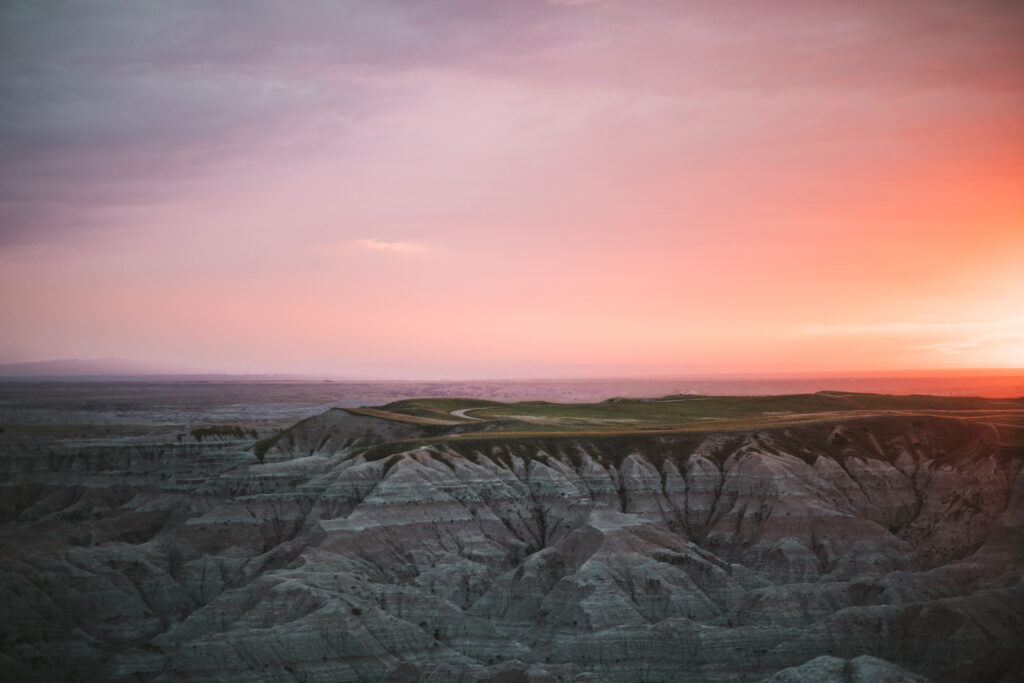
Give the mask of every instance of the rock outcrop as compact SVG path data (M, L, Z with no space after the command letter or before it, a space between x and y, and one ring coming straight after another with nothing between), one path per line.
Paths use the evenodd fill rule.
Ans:
M151 436L133 443L57 441L1 434L0 581L0 664L11 680L484 681L834 681L1011 680L1024 664L1024 453L998 443L988 426L951 419L894 416L729 433L495 438L437 438L438 430L331 410L269 439L258 462L250 440L225 438L183 443Z

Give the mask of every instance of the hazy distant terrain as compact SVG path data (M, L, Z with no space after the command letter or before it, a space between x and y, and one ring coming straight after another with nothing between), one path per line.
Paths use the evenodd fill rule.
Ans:
M347 407L380 404L406 398L433 397L462 397L506 401L541 400L568 402L599 401L614 397L643 397L676 394L727 395L764 395L803 393L830 390L900 394L926 394L959 396L1024 397L1024 374L913 377L727 378L538 380L444 381L349 381L243 378L224 376L150 376L143 378L115 374L91 379L73 376L10 377L0 380L0 420L7 423L31 423L38 420L70 423L95 421L128 424L193 424L225 419L274 424L333 406Z
M757 681L1012 681L1024 665L1024 399L960 396L900 396L843 391L729 397L693 394L685 382L653 399L634 395L669 383L542 382L538 383L121 382L0 382L0 596L6 612L0 627L0 665L12 680L517 681Z

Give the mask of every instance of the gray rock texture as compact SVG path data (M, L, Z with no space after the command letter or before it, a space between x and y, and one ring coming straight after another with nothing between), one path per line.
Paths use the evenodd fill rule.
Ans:
M176 441L171 433L130 440L81 440L2 433L0 520L0 664L8 680L206 681L920 681L1017 680L1024 664L1024 453L998 442L985 425L953 419L891 416L726 433L494 438L430 438L426 428L333 410L297 424L265 445L260 463L250 437Z
M927 680L887 661L866 655L847 660L825 655L816 658L800 666L787 668L766 679L764 683L922 683Z

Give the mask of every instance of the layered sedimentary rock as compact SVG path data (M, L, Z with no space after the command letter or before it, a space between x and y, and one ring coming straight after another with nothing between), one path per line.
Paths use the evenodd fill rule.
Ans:
M265 443L258 459L251 439L122 443L50 443L3 434L2 488L0 666L15 680L443 681L1012 680L1020 670L1024 609L1024 480L1021 452L999 444L991 427L952 419L893 416L728 433L532 438L437 438L437 430L331 410Z

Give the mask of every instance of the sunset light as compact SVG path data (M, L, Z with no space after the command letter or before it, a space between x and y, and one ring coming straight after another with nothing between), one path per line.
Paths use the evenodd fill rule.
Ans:
M283 2L244 12L210 3L93 3L90 11L45 3L7 2L2 9L0 236L0 363L114 357L202 372L285 372L357 377L549 377L752 372L803 372L1024 367L1024 11L1019 3L872 3L532 2L351 2L318 4L300 13Z

